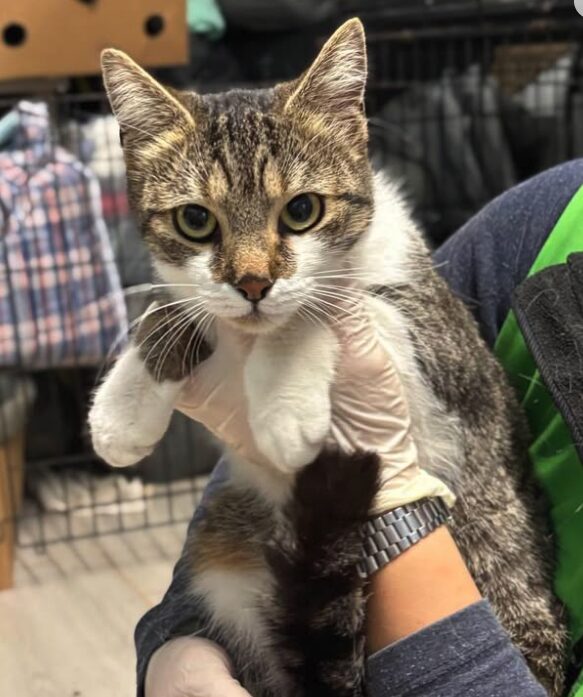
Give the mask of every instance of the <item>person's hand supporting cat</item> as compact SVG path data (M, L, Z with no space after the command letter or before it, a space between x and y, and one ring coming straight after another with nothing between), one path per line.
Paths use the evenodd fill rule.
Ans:
M442 496L450 506L455 499L448 487L436 478L418 467L417 450L411 434L411 423L403 386L391 359L373 329L364 304L351 304L339 312L338 320L331 325L339 341L339 347L335 378L331 390L332 415L328 445L349 452L357 451L377 453L381 460L381 485L374 511L381 511L431 496ZM243 380L244 366L254 339L226 328L221 330L229 333L228 341L222 341L221 345L229 346L229 375L200 367L184 390L177 408L191 418L202 423L239 455L259 464L266 459L257 449L248 421ZM224 355L216 359L225 364Z
M375 505L375 510L384 510L429 496L441 496L451 504L455 498L444 484L419 468L417 461L417 450L411 434L409 411L400 379L390 358L372 328L364 307L351 305L339 322L332 325L340 343L336 377L332 390L332 421L329 439L329 445L347 451L361 450L378 453L382 460L381 487ZM204 639L185 637L166 642L152 657L146 677L146 697L244 697L248 694L233 677L228 657L220 647ZM203 423L241 456L261 461L246 419L246 407L243 389L235 388L243 379L243 366L251 346L250 340L246 338L236 344L229 380L197 380L196 372L185 391L178 408L192 418Z
M145 687L145 697L250 697L249 693L243 689L233 676L230 661L225 651L215 643L202 638L180 637L167 642L150 658Z

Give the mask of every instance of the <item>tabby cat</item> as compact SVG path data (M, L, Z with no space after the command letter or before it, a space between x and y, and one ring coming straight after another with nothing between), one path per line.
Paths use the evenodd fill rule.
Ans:
M396 186L372 172L367 153L367 126L363 104L367 68L364 29L357 19L346 22L327 42L310 68L300 78L273 88L203 95L166 89L117 49L103 51L104 82L121 130L130 198L161 283L159 304L146 315L132 341L96 393L89 419L96 453L115 466L131 465L149 453L162 437L188 375L219 374L227 381L234 348L223 328L253 339L244 380L250 425L262 462L249 462L233 454L231 479L209 504L206 517L190 540L192 588L208 618L205 635L218 641L231 656L242 684L256 697L353 696L364 693L363 611L365 591L354 569L360 546L359 527L376 492L378 462L373 454L342 455L323 448L330 426L330 391L338 345L325 316L349 277L361 288L376 329L403 380L422 467L444 479L458 495L451 530L479 586L533 670L553 696L562 693L566 636L563 612L552 592L553 550L544 515L525 462L526 434L519 408L501 370L485 346L470 315L433 270L428 250Z

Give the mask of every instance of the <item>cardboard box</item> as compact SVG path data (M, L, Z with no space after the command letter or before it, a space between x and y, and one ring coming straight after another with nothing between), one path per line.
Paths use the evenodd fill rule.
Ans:
M143 66L161 66L183 64L188 60L188 44L185 0L0 0L0 80L42 77L55 77L94 74L99 73L99 54L104 47L115 47L124 50Z

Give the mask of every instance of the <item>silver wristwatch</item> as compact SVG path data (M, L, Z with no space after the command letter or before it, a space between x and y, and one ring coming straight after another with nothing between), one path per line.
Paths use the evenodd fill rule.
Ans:
M446 523L450 516L449 510L443 499L435 497L422 499L416 502L404 505L377 516L366 522L364 529L363 556L357 567L359 575L363 578L367 578L390 562L438 527Z

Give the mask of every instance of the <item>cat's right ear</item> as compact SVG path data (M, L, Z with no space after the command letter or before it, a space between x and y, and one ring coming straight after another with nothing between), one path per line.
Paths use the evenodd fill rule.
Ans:
M118 121L122 135L137 140L145 140L155 138L164 132L182 127L187 128L193 125L193 117L174 96L123 52L115 49L105 49L101 55L101 62L104 85L113 111Z

